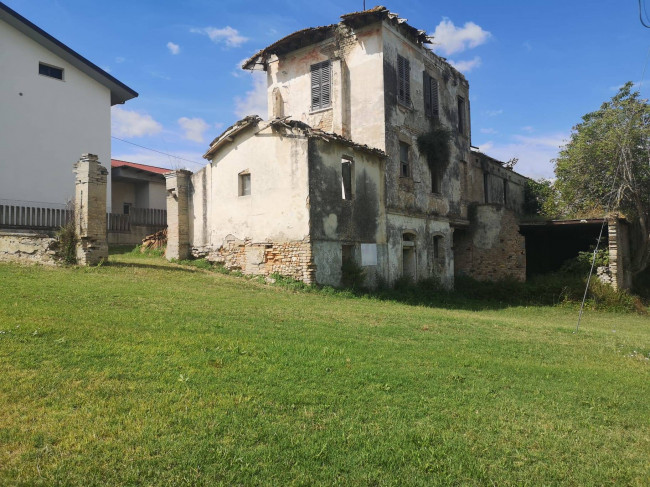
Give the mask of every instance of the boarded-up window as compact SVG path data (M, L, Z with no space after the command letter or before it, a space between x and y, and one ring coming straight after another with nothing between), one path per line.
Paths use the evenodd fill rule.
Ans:
M373 243L367 244L362 242L361 247L361 266L373 266L377 265L377 244Z
M342 173L341 183L342 199L347 200L352 199L352 180L353 162L348 159L342 159L341 164L341 175Z
M410 64L409 60L399 55L398 56L398 101L406 105L410 105L411 101L410 92Z
M316 110L329 107L331 103L331 65L330 60L311 65L311 109Z
M423 74L424 99L425 107L425 115L431 118L439 119L439 105L438 82L436 79L428 75L425 71Z
M409 145L403 142L400 142L400 177L410 177L411 173L409 159Z

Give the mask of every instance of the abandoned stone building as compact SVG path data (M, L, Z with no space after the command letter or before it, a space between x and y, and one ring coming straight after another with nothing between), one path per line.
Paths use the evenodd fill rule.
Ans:
M204 157L211 162L196 174L180 170L167 175L169 244L168 257L184 257L191 252L251 274L283 274L311 283L338 285L342 282L342 265L349 260L364 268L366 285L390 284L403 277L416 280L434 277L450 288L456 275L465 274L482 279L525 278L525 246L517 224L523 205L525 178L471 147L469 84L463 75L429 48L431 38L382 6L342 16L340 23L297 31L256 53L242 65L245 69L266 71L268 91L268 122L255 115L244 118L214 139ZM418 139L440 128L446 129L448 157L436 160L422 150Z

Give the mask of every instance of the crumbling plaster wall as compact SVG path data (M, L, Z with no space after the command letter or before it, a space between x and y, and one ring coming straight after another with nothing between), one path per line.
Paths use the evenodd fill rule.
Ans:
M519 232L518 220L515 212L500 205L476 205L471 212L471 225L469 229L462 231L457 229L454 236L454 245L455 271L456 275L465 275L478 280L496 281L508 278L524 282L526 278L525 239Z
M268 118L281 115L308 123L312 127L339 134L356 142L380 149L384 149L383 104L382 51L381 24L377 23L357 30L339 24L336 30L336 35L324 41L273 59L268 65ZM319 110L311 111L311 65L330 59L331 63L331 107ZM276 109L279 103L283 109Z
M12 230L0 230L0 262L12 262L35 263L53 265L57 264L56 249L58 242L56 238L49 235L35 232Z
M217 153L209 166L194 174L191 181L190 238L194 255L207 255L208 259L223 263L230 268L236 268L250 274L268 274L277 272L310 282L311 249L309 239L308 143L304 136L276 132L262 124L251 127L236 135L234 140ZM249 195L240 195L240 177L242 173L250 174L251 190Z
M360 244L377 244L377 265L363 267L366 272L366 284L373 287L379 279L386 279L386 231L385 226L383 158L333 141L327 142L313 137L309 143L310 208L311 236L316 273L316 281L320 284L341 285L342 245L354 245L354 260L361 265ZM344 157L353 161L352 178L352 199L342 199L342 178L341 161Z
M391 210L396 209L424 213L434 213L444 216L460 216L460 161L468 161L471 136L470 132L469 85L464 77L443 60L424 47L418 47L409 41L392 26L383 23L383 46L384 60L383 65L386 138L385 150L389 156L386 169L387 207ZM437 80L439 88L439 123L452 131L450 160L442 175L441 194L432 194L431 174L425 156L420 154L417 145L417 136L428 132L435 121L425 115L423 77L424 71ZM397 69L397 58L398 54L410 60L410 82L411 106L405 106L398 102L397 93L398 82ZM409 157L412 177L400 177L400 141L409 144ZM458 131L457 96L465 100L464 129L462 135Z
M462 185L465 189L462 196L463 200L466 204L476 203L481 204L504 204L504 181L507 182L506 187L507 194L505 204L506 208L513 210L519 216L523 215L525 188L527 178L511 170L505 168L492 158L479 153L472 153L467 168L467 185ZM484 179L487 174L487 189L488 193L486 199Z

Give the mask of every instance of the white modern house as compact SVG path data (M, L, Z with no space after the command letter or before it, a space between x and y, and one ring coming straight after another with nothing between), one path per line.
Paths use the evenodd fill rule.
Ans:
M73 163L84 153L97 154L101 162L110 170L111 152L111 106L123 103L138 96L136 92L5 5L0 2L0 199L6 203L27 202L41 206L64 204L73 197L74 191ZM112 195L109 186L107 194Z

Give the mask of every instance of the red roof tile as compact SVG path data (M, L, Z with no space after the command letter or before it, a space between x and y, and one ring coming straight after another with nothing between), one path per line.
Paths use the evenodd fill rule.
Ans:
M124 166L144 171L157 174L165 174L170 172L173 170L166 168L158 167L140 164L124 161L113 159L111 159L111 167L113 168L126 167Z

